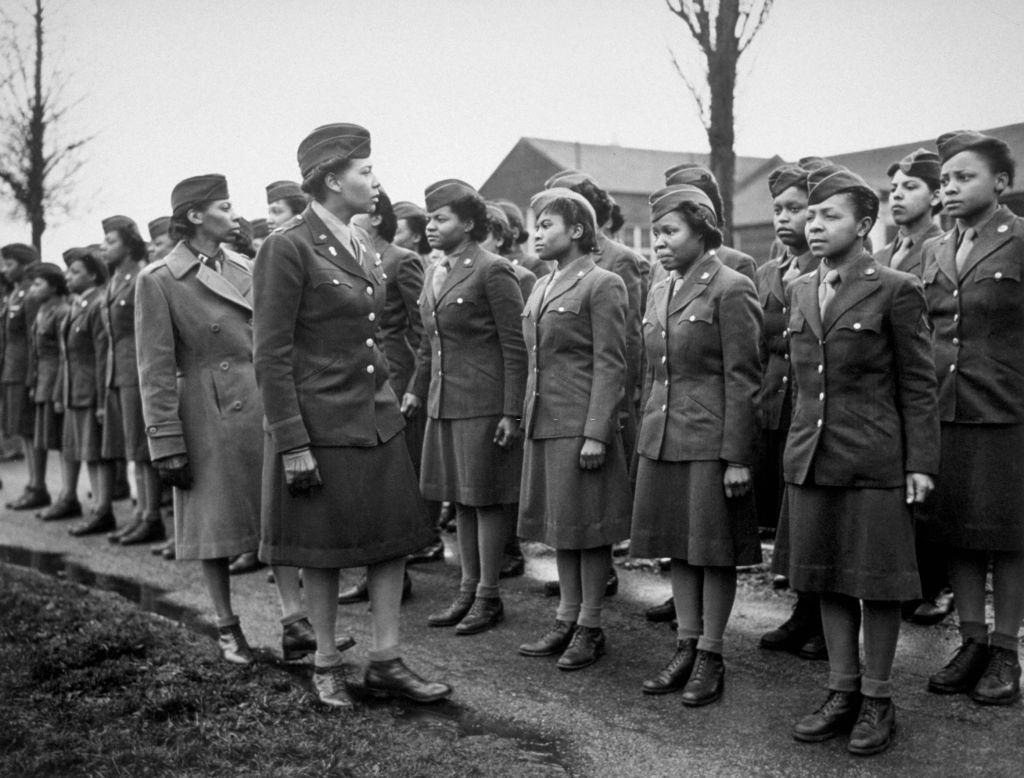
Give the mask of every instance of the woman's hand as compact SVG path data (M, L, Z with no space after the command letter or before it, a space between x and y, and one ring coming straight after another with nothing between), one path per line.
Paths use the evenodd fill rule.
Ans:
M59 415L64 413L65 409L63 403L59 402L54 402L54 413Z
M97 407L95 411L95 415L97 424L101 426L104 425L105 419L105 409L101 407Z
M734 498L743 496L750 492L752 484L752 480L751 469L747 466L729 463L727 465L723 479L725 494L727 498Z
M911 472L906 474L906 504L919 504L924 503L927 498L934 490L934 481L929 475L921 473Z
M163 483L181 490L189 490L193 484L193 478L188 457L184 455L173 455L155 460L153 464Z
M322 486L322 482L316 460L309 447L304 447L281 453L286 484L292 497L311 497L314 491Z
M606 444L597 440L586 438L580 452L580 468L586 470L593 470L601 468L605 462L606 452Z
M493 440L493 443L506 450L510 449L514 442L521 435L521 429L520 420L510 416L503 416L498 423Z
M409 419L413 418L421 407L422 403L419 397L408 392L403 394L400 405L400 412L405 418Z

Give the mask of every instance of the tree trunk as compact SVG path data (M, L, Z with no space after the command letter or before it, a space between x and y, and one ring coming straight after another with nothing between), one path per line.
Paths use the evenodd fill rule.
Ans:
M719 184L723 203L722 230L727 237L731 231L733 216L733 196L735 187L734 116L734 95L739 54L739 42L735 33L739 15L739 0L720 0L716 23L716 44L714 50L708 53L708 75L711 99L708 133L710 152L710 167Z
M46 123L44 98L42 82L43 74L43 0L36 0L34 13L35 37L35 46L33 90L28 143L30 162L27 184L28 195L27 210L32 229L32 243L41 254L41 237L46 228L45 213L45 176L46 162L44 148Z

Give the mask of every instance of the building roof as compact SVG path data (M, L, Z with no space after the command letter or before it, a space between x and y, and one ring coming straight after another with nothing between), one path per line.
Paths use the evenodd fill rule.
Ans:
M710 158L708 154L635 148L612 145L600 145L526 137L519 142L526 143L549 160L559 169L573 168L585 171L610 193L621 192L647 195L664 185L663 172L671 166L685 162L708 165ZM736 177L737 185L759 172L771 160L767 158L736 156Z

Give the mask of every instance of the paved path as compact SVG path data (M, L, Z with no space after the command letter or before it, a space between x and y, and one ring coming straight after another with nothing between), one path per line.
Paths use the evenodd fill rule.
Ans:
M558 672L552 660L519 657L514 647L544 631L553 617L555 602L542 596L539 582L554 576L552 557L530 556L526 575L505 586L506 622L497 629L474 637L456 637L453 631L426 628L425 615L448 602L457 584L457 568L449 547L446 562L411 568L415 592L404 608L403 635L408 662L425 675L444 679L456 686L455 702L469 712L527 729L559 744L561 757L575 774L600 776L727 775L1021 775L1024 771L1024 710L1020 704L1004 709L983 709L963 697L941 697L925 692L926 677L954 651L957 639L951 622L932 628L905 626L894 667L900 731L894 749L867 760L848 756L842 739L815 745L795 743L788 734L794 721L822 700L827 665L757 650L758 635L787 618L792 596L768 590L762 576L744 576L726 640L727 686L723 702L697 710L684 709L676 694L651 698L638 693L641 680L657 671L671 655L674 641L666 626L645 622L642 609L667 597L667 578L649 570L620 570L621 588L606 609L609 654L594 667L575 673ZM127 577L166 591L173 602L208 615L209 609L196 564L165 562L149 554L146 546L125 549L110 545L102 536L75 540L65 532L71 522L41 523L28 513L0 511L0 545L63 553L67 559L102 575ZM235 602L251 644L279 651L280 628L275 589L261 572L233 580ZM370 627L365 605L340 607L339 629L356 635L355 658L362 661ZM23 464L0 465L3 503L19 493L25 481ZM129 514L127 502L115 506L119 518ZM53 462L50 484L59 483ZM348 571L342 581L354 580L357 571Z

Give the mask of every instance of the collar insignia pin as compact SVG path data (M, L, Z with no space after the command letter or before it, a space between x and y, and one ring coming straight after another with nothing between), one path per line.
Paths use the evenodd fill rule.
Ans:
M329 252L333 257L337 257L337 252L333 245L328 247Z

